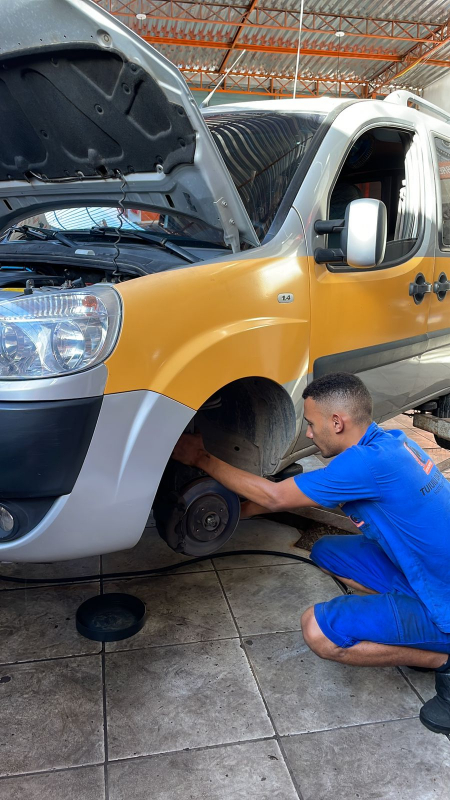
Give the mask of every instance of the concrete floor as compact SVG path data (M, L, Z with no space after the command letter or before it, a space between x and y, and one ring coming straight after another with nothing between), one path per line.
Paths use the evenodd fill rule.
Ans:
M285 559L258 556L217 559L162 577L65 585L44 585L48 578L163 566L180 560L150 527L135 550L71 563L48 565L0 566L3 573L42 578L42 586L19 589L0 581L0 800L76 800L295 800L350 800L448 800L450 781L450 744L447 738L429 732L418 722L419 705L433 694L433 676L400 669L360 669L323 662L307 650L300 632L300 614L307 606L338 594L334 580L307 566ZM146 602L149 615L144 629L130 640L101 647L77 634L73 618L81 601L99 592L119 591L136 594ZM294 528L263 520L242 522L227 549L260 548L302 554L294 546L299 534ZM413 430L411 435L446 469L450 452L436 447L432 437ZM408 418L400 417L399 424L409 426ZM321 466L309 460L308 468Z

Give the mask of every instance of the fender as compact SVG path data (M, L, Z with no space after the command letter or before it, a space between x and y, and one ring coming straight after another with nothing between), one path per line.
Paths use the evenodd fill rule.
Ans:
M287 255L281 258L238 258L232 262L220 261L148 276L117 285L123 301L123 325L118 344L106 363L109 371L105 394L144 389L160 393L196 410L222 386L244 377L258 376L265 377L280 385L297 380L304 371L309 344L309 286L306 260L295 255ZM278 294L288 291L294 295L293 303L278 303Z

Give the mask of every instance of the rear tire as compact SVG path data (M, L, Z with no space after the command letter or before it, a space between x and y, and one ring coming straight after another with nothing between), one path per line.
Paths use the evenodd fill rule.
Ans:
M450 394L438 399L438 404L436 412L436 416L440 418L450 418ZM450 440L445 439L437 435L434 436L436 442L438 446L444 449L450 450Z

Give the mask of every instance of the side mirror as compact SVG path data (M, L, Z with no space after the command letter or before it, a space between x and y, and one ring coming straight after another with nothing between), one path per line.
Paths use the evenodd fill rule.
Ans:
M343 220L317 220L314 227L317 234L328 234L340 232L340 248L316 248L314 255L317 263L325 263L346 264L351 267L361 269L375 267L381 263L384 257L387 238L387 215L386 206L381 201L370 198L362 198L349 203Z

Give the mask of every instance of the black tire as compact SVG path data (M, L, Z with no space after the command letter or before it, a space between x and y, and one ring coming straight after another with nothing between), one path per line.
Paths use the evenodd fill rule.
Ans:
M438 406L436 412L436 416L440 418L450 418L450 394L438 399ZM447 440L437 435L434 436L436 442L438 446L444 449L450 450L450 440Z
M435 440L439 447L443 448L444 449L450 450L450 441L442 438L442 437L435 435L434 436Z

